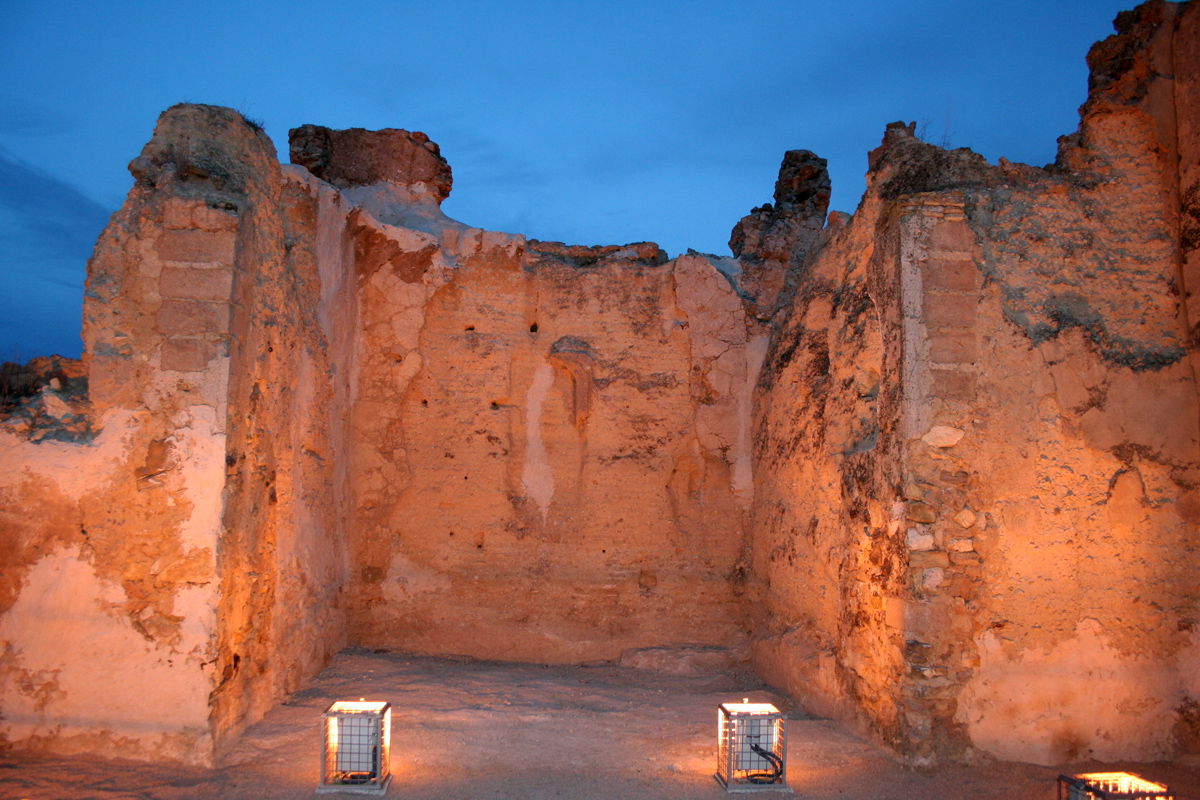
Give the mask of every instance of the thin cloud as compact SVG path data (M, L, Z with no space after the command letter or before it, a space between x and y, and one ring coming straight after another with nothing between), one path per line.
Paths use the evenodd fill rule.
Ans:
M78 259L80 273L98 235L112 212L87 196L70 184L19 160L0 148L0 238L7 249L16 248L26 256L39 256L51 259ZM11 269L8 254L0 257L5 272Z
M0 148L0 280L7 289L0 305L0 341L4 350L0 357L23 359L40 353L55 352L70 356L79 355L80 308L86 263L95 241L110 215L108 210L66 182L25 163Z

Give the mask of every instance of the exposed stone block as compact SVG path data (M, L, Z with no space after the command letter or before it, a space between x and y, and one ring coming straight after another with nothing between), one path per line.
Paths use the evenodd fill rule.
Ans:
M951 364L971 363L977 358L978 349L974 335L970 333L946 332L929 336L929 357L934 363Z
M235 231L240 220L238 214L231 210L211 207L205 204L194 209L192 214L193 222L196 228L207 231Z
M162 345L160 363L161 369L189 372L203 371L207 368L212 359L216 354L216 343L201 338L189 338L173 337L165 340Z
M907 546L913 551L924 551L933 550L936 546L933 534L926 529L914 528L909 528L906 533Z
M962 291L976 291L980 284L980 274L973 260L961 257L951 258L940 258L932 257L924 263L923 280L926 289L936 289Z
M931 550L927 551L914 551L910 553L910 564L913 569L924 569L937 567L944 568L950 566L950 557L946 552L937 550Z
M195 300L177 299L163 300L157 316L157 325L160 332L169 335L181 335L215 333L226 333L229 327L230 309L228 304Z
M217 263L231 266L234 262L236 239L235 233L227 231L182 230L166 230L159 238L156 245L158 254L164 261L199 263Z
M945 573L943 568L939 567L932 567L922 571L921 576L921 584L923 589L934 589L941 585L945 579Z
M927 433L922 436L922 440L931 447L944 448L952 447L962 440L964 433L962 429L941 425L934 425Z
M231 269L221 268L197 268L167 267L162 270L159 280L159 294L166 298L175 298L205 300L228 300L231 292L233 273Z
M935 509L926 503L917 501L908 503L907 510L907 519L920 523L932 523L936 521L937 515Z
M192 198L172 197L166 200L163 205L163 227L167 230L190 229L195 227L193 220L193 210L198 206L203 204L202 200Z
M953 471L943 470L939 472L938 481L943 484L954 486L964 486L970 481L970 474L963 470Z
M946 219L936 224L930 234L929 245L931 251L966 253L971 252L974 246L975 238L970 228L965 222L953 221Z
M196 229L206 231L230 231L236 229L239 219L237 212L221 208L210 207L202 198L170 197L163 204L163 228L167 230L185 230Z
M976 389L976 382L975 375L971 372L959 370L939 369L930 369L932 379L931 394L936 397L948 399L969 399L973 396Z
M923 303L926 326L930 328L944 328L949 327L968 328L974 325L978 301L975 293L959 293L931 292L924 295Z

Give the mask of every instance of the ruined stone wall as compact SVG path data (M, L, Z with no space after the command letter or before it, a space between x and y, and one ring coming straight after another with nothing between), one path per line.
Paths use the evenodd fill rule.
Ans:
M669 262L654 244L581 248L470 228L441 214L452 176L436 145L420 132L293 130L291 167L280 167L268 138L230 109L184 105L168 110L132 170L138 182L100 239L89 269L85 322L87 380L70 364L4 411L0 439L0 744L201 763L346 644L502 660L727 666L749 654L757 671L813 711L851 720L919 765L981 752L1028 761L1153 758L1200 750L1200 553L1200 396L1197 389L1200 264L1200 6L1151 2L1117 18L1118 33L1091 51L1092 84L1078 133L1062 138L1057 164L1041 169L933 147L896 122L870 157L867 193L853 218L835 214L823 230L829 185L822 160L802 150L786 154L774 198L734 228L731 259L692 253Z
M739 643L733 582L742 544L742 515L751 491L746 465L737 461L749 444L737 418L748 419L748 393L754 371L741 304L722 277L702 257L671 264L639 263L625 253L585 267L508 245L467 257L420 311L415 348L386 350L401 370L417 358L421 367L409 379L384 383L386 373L372 369L357 416L383 472L358 473L375 491L357 529L354 635L368 645L516 660L560 662L614 658L630 648L667 644L733 645ZM396 319L397 310L380 291L364 316ZM718 305L726 316L716 325L692 315Z
M897 241L880 218L882 204L871 198L849 222L835 215L819 257L801 268L793 304L777 324L756 394L755 467L757 487L751 542L755 621L754 666L766 680L786 690L813 712L861 721L883 741L898 744L901 728L896 687L905 674L899 612L906 572L902 502L898 503L902 474L896 428L902 381Z
M272 167L262 169L262 183L247 194L232 293L230 410L221 560L222 581L217 665L219 682L213 693L213 728L218 737L230 738L321 669L348 642L342 592L345 582L345 531L349 486L339 464L347 454L350 373L352 369L355 302L352 283L342 273L343 236L336 226L321 225L321 217L341 208L336 197L303 174L284 174L272 157Z
M1192 169L1180 156L1197 151L1196 131L1175 123L1195 116L1200 99L1193 91L1200 63L1195 34L1198 7L1149 4L1118 18L1118 34L1092 49L1092 90L1078 135L1063 140L1059 176L1025 174L974 202L969 216L987 289L980 297L976 339L981 345L977 393L963 407L971 426L958 450L974 475L970 505L983 513L984 570L976 593L978 612L972 633L979 665L960 696L955 717L973 744L1001 756L1049 763L1082 757L1151 759L1197 749L1198 588L1196 584L1200 451L1193 329L1188 300L1197 290L1183 266L1191 256L1180 176Z
M142 179L102 235L89 268L84 332L94 435L71 442L9 440L9 509L13 509L4 538L17 552L6 570L9 603L2 619L7 674L2 697L6 740L26 745L130 757L164 757L203 763L212 758L208 695L211 689L218 599L218 551L229 362L219 327L228 320L228 307L212 296L229 289L237 215L196 198L155 187L149 161L134 164ZM199 301L194 288L203 282L209 297Z
M352 533L351 636L358 644L402 650L545 662L572 662L616 658L627 651L663 645L741 647L737 590L745 514L752 492L749 464L749 400L763 345L736 292L708 258L693 255L668 263L654 245L579 249L467 228L442 217L434 198L380 185L362 189L348 223L354 237L362 316L353 472L357 505Z
M328 457L336 425L329 367L312 313L321 294L302 241L286 256L282 208L308 201L287 196L271 143L233 111L201 106L178 106L165 112L151 142L130 167L138 182L101 237L89 268L84 337L91 403L77 403L87 418L47 437L4 430L5 470L4 589L0 620L5 655L0 695L4 743L74 752L209 763L218 737L244 724L318 667L320 659L344 641L331 593L340 585L342 559L330 503L331 467L310 460ZM269 331L285 332L279 357L270 357ZM271 487L252 481L262 476L275 472Z
M833 235L800 281L796 299L774 336L761 387L756 442L757 498L752 532L753 562L771 624L753 649L762 675L816 708L858 720L917 764L958 757L973 748L1006 758L1052 763L1081 758L1158 758L1196 749L1196 470L1200 452L1190 260L1195 247L1190 195L1195 151L1196 7L1151 3L1118 18L1118 34L1092 50L1092 88L1078 135L1063 138L1058 164L1044 170L1006 162L994 167L967 150L947 152L914 139L910 127L890 125L883 147L872 153L867 195L849 226ZM899 402L864 401L854 376L882 363L882 396ZM865 290L871 311L857 327L844 299ZM866 511L852 490L862 467L869 476ZM855 639L867 631L874 637L865 658L855 654ZM880 430L863 448L854 430Z

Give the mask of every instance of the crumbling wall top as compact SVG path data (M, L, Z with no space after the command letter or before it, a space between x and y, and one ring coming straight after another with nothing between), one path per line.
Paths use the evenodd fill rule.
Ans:
M361 128L337 130L315 125L304 125L289 131L290 161L306 168L314 175L340 188L386 182L412 187L416 184L424 184L439 204L449 195L452 187L452 172L449 163L442 157L439 146L425 134L399 129L366 130Z

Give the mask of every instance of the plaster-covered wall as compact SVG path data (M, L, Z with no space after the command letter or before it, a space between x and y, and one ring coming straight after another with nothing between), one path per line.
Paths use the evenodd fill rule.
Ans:
M211 755L208 721L210 638L214 622L213 541L204 529L189 525L188 510L215 488L205 475L207 447L190 436L211 434L212 417L185 411L190 426L173 440L174 471L170 476L150 476L144 459L156 436L145 414L114 409L102 419L102 430L89 442L46 441L35 444L7 431L0 433L0 458L21 468L3 472L0 531L4 552L0 574L4 589L0 605L0 697L3 703L0 742L44 746L64 753L87 752L134 758L164 757L202 763Z
M819 257L801 266L794 299L774 334L756 396L755 471L759 489L754 505L751 570L756 610L754 666L766 680L786 690L815 713L866 721L871 731L893 745L899 743L901 727L896 686L906 675L899 617L906 573L899 441L896 430L901 387L900 316L895 236L879 237L881 203L869 198L851 221L835 215Z
M628 650L662 646L742 648L737 594L745 515L752 496L749 431L750 399L763 348L762 331L714 260L694 254L669 262L653 243L603 248L570 247L468 228L440 215L438 195L420 186L379 179L344 191L359 207L348 215L362 310L352 472L356 499L350 582L351 638L366 646L512 660L575 662L637 656ZM332 183L343 177L318 169ZM347 146L336 134L329 147Z
M1093 48L1091 90L1078 133L1062 139L1059 161L1045 170L1004 162L994 167L968 150L945 151L915 139L911 126L890 125L882 146L871 154L867 194L847 226L831 225L827 243L800 269L794 301L782 313L763 372L756 415L756 498L751 535L756 592L766 613L753 647L759 672L813 708L857 721L919 764L980 750L999 757L1051 764L1084 758L1160 758L1197 750L1196 651L1198 470L1200 459L1194 329L1194 158L1196 142L1197 7L1152 2L1117 18L1118 34Z
M163 114L154 137L130 168L138 182L101 237L90 265L84 330L89 397L43 389L44 412L24 434L5 426L5 518L4 604L0 627L5 653L1 699L4 742L64 751L209 763L220 738L254 720L346 642L337 599L344 569L333 452L346 423L334 377L350 348L327 348L329 324L316 314L321 306L352 306L352 296L317 281L313 228L303 216L318 207L303 180L284 181L270 141L232 110L178 105ZM273 357L272 333L283 337Z
M967 435L950 451L975 478L967 502L983 524L955 536L976 535L985 554L972 604L979 610L972 632L978 666L960 697L955 717L973 744L1003 757L1050 763L1083 757L1153 759L1198 749L1196 634L1200 455L1195 364L1186 299L1197 290L1180 268L1189 256L1181 218L1182 154L1197 152L1196 132L1176 125L1200 104L1194 88L1200 62L1194 31L1200 8L1151 3L1118 19L1118 33L1091 52L1092 88L1078 135L1064 139L1059 158L1062 175L1013 174L1004 189L969 198L978 265L986 286L979 298L975 339L979 347L976 393L958 404Z
M220 680L213 694L213 727L218 736L229 739L323 667L348 642L343 594L346 573L344 536L350 487L339 465L348 449L349 385L354 353L351 337L357 313L352 286L342 275L340 255L344 243L337 226L321 226L321 218L340 206L334 192L316 185L309 175L282 172L276 163L250 197L239 239L239 264L232 293L230 416L225 462L221 599L217 665Z

